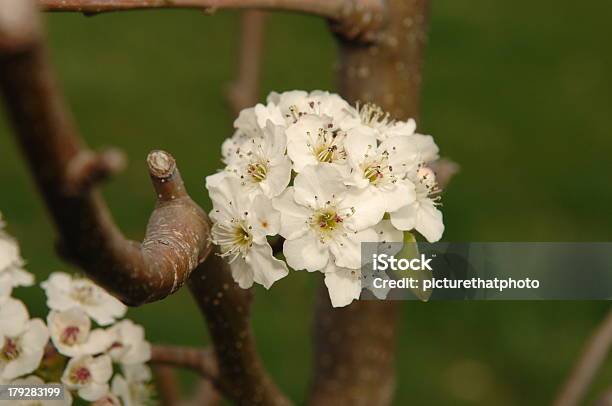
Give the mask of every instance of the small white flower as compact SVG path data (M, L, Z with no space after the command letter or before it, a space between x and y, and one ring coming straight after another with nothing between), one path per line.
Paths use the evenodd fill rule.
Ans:
M91 330L91 321L82 308L75 307L64 311L51 311L47 318L47 322L53 343L60 353L69 357L98 354L106 350L112 344L113 336L103 329L99 329Z
M150 382L151 378L151 371L145 364L136 364L122 367L123 376L118 374L113 378L112 385L112 392L121 398L124 406L147 406L152 404L153 392Z
M346 136L345 132L334 126L331 118L327 116L311 115L304 115L298 122L289 126L286 131L287 137L287 153L293 162L295 172L300 172L309 165L332 164L339 168L346 163L346 154L344 143Z
M280 215L272 207L270 200L263 195L258 195L252 199L243 192L238 179L227 177L213 183L207 181L207 186L213 205L213 209L210 214L211 218L214 222L212 229L212 242L220 247L221 255L228 259L234 279L242 288L250 288L255 281L268 288L276 281L286 276L288 272L285 263L273 257L271 248L265 236L277 234L280 224Z
M73 400L69 391L65 390L64 393L64 399L42 400L8 400L0 401L0 405L23 406L70 406ZM39 376L31 375L27 377L14 380L8 384L12 386L38 386L46 384Z
M336 266L330 261L324 270L325 276L325 282L330 298L333 307L341 307L346 306L354 300L359 299L362 289L367 288L378 298L382 298L386 297L388 289L376 289L371 282L374 276L371 267L364 266L360 269L350 269ZM396 243L401 243L403 236L402 232L394 228L388 220L383 220L374 227L378 239L371 242L378 241L378 248L375 248L379 253L388 251L386 244L391 242ZM390 279L387 275L382 273L375 276L385 279Z
M124 364L137 364L149 361L151 357L151 344L145 340L145 333L143 327L134 323L130 320L125 319L119 322L107 330L112 338L112 343L108 352L114 361Z
M112 366L110 357L107 355L102 355L97 357L87 356L82 356L71 359L68 363L61 379L68 389L78 391L78 395L82 398L88 401L97 401L109 392L109 387L108 383L112 374Z
M88 279L76 277L74 278L67 274L62 272L55 272L50 275L49 279L41 284L47 295L47 306L54 310L62 311L70 309L74 307L80 307L95 321L100 325L105 326L111 324L117 319L123 317L127 311L127 307L100 287Z
M9 274L12 287L23 286L29 286L33 285L34 281L33 275L23 269L24 261L20 255L18 243L12 238L0 230L0 276Z
M410 230L414 229L422 235L430 242L435 242L441 239L444 230L443 217L441 212L437 208L439 198L435 196L439 191L437 186L434 172L429 167L421 166L411 175L415 185L416 191L416 200L412 203L390 214L390 218L393 225L400 230Z
M41 319L29 319L28 311L23 303L15 299L9 298L4 301L0 307L0 381L8 381L32 372L38 368L44 353L44 348L48 341L49 335L47 328Z
M349 135L345 143L346 150L351 167L351 173L346 183L365 190L381 202L385 207L386 212L392 212L408 204L412 203L415 199L415 188L413 184L407 177L407 173L417 167L419 152L411 141L411 137L396 137L390 138L377 145L377 140L374 135L362 133L352 134L349 130Z
M284 125L285 122L278 108L274 105L266 105L258 104L257 106L242 110L234 123L236 130L233 136L225 140L222 146L222 150L223 162L229 165L233 160L238 158L238 154L244 144L254 139L263 137L263 130L269 121L276 125Z
M308 166L295 178L294 187L290 187L278 198L274 200L273 206L281 212L281 225L280 234L286 239L283 249L288 264L295 269L305 269L309 271L323 271L332 253L333 261L337 266L355 269L360 267L360 242L376 241L376 232L371 228L383 218L385 206L366 192L349 190L343 183L339 172L331 166Z
M339 95L323 91L316 90L309 93L302 91L290 91L279 94L275 92L270 93L267 99L269 105L277 105L288 126L289 125L295 123L307 115L327 116L333 119L334 125L340 128L351 128L359 122L353 108L343 99Z
M291 176L291 162L285 153L286 145L285 128L268 121L266 125L262 130L261 136L251 138L249 141L243 143L241 147L234 152L236 156L229 160L227 171L237 177L248 192L254 195L261 193L270 198L277 196L288 186Z

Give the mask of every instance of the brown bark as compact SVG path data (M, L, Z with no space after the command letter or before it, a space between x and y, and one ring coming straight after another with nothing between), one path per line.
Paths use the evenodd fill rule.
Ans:
M315 319L315 375L310 394L310 405L386 405L391 403L395 384L395 349L400 302L357 301L344 308L332 310L325 287L320 289ZM427 0L388 0L387 5L387 25L377 34L374 42L366 45L340 38L340 68L338 74L340 92L348 101L375 102L397 119L404 119L418 116L421 84L421 70L426 32Z
M205 315L219 368L222 391L226 396L238 405L286 405L291 404L278 389L267 373L258 354L250 319L250 310L253 292L240 288L233 280L228 264L218 255L210 255L206 261L193 273L188 285L200 308Z
M238 70L236 80L228 86L226 97L227 97L233 116L237 117L242 109L253 106L258 102L260 90L260 80L263 54L266 16L266 13L258 10L247 10L242 13L241 20L241 28L239 49L238 56Z
M127 240L115 225L105 204L92 184L122 166L116 153L95 154L89 151L80 138L57 84L46 54L39 18L35 11L35 2L28 0L3 0L0 10L0 85L17 140L59 232L59 247L62 254L85 270L90 277L127 304L136 305L164 298L181 287L192 271L210 252L208 215L187 195L174 160L167 152L153 151L147 161L151 179L158 199L148 223L145 240L141 243Z

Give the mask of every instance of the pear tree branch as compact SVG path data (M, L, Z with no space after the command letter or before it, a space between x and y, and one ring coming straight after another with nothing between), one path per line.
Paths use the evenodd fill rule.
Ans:
M79 12L87 14L93 14L117 11L148 9L173 8L198 9L211 14L221 9L249 9L290 11L316 15L331 20L334 24L334 29L349 38L361 37L365 39L371 39L373 31L383 23L384 0L39 0L39 4L44 11L65 12Z
M115 224L95 185L101 180L120 170L124 163L123 155L115 150L109 150L98 153L89 150L80 137L54 76L44 44L40 19L33 0L3 0L0 4L0 89L14 129L14 133L59 232L59 250L63 256L81 267L94 280L127 304L136 305L161 299L179 289L187 279L193 269L207 257L211 250L209 239L209 223L207 215L188 195L173 157L165 151L153 151L146 160L157 203L149 220L144 241L140 243L126 239Z

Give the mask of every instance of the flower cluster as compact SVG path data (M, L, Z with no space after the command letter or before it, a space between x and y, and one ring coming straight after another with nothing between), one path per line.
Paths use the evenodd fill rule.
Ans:
M228 260L235 280L244 289L256 282L267 288L288 274L287 264L294 270L323 271L333 306L344 306L360 296L362 284L360 243L365 242L403 242L403 232L417 231L430 242L440 240L444 229L435 175L427 165L438 158L438 149L431 136L415 133L416 127L414 120L396 121L378 107L371 104L351 106L338 95L320 91L291 91L280 94L271 92L266 103L243 110L234 123L236 131L221 147L225 169L205 179L213 205L211 216L213 222L212 241L220 247L220 255ZM284 239L283 254L286 262L275 257L269 241L278 235Z
M151 358L151 346L145 339L143 328L127 319L119 320L124 317L127 309L124 305L90 280L60 272L52 273L48 279L41 284L47 296L47 305L50 309L45 321L38 318L31 318L24 303L11 296L13 288L20 286L31 286L34 282L33 275L22 269L24 265L17 242L6 234L0 220L0 384L37 384L61 382L66 390L63 405L72 405L73 395L98 406L143 406L151 404L153 394L150 383L151 373L146 363ZM53 400L52 405L63 403Z

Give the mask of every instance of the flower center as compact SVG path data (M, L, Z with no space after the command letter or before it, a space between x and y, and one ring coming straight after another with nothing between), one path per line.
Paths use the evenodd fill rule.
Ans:
M221 246L221 252L220 256L227 257L230 263L236 259L239 255L245 256L252 245L253 237L251 233L251 227L243 220L233 219L228 223L214 223L212 232L214 243Z
M260 182L266 179L268 170L267 164L260 162L256 162L254 163L250 163L247 168L247 172L251 177L254 182Z
M87 283L77 283L71 288L70 296L76 301L86 305L96 304L94 292L94 287Z
M313 144L308 146L310 146L313 154L318 161L324 163L331 163L343 160L346 154L343 145L343 141L345 137L345 134L339 130L335 130L322 128L319 128L318 132Z
M315 212L311 219L311 226L320 233L326 234L330 233L334 231L341 226L343 222L343 218L337 213L335 209L330 208L326 208Z
M79 327L75 326L70 326L65 329L64 330L62 334L60 339L62 343L71 346L78 342L80 330Z
M73 369L70 378L73 383L82 384L87 384L91 379L91 373L88 368L87 368L83 366L80 366Z
M9 362L18 358L20 354L21 349L17 340L7 337L6 336L4 344L0 352L0 359L4 361Z

